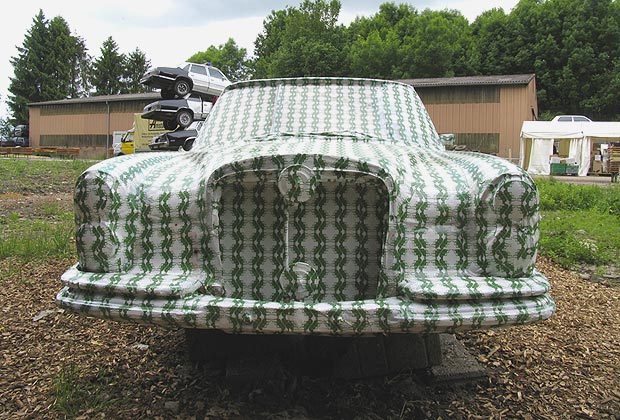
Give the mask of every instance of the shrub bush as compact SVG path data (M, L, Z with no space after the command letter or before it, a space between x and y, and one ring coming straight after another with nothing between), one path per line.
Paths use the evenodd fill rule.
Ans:
M607 213L620 216L620 186L616 185L605 187L594 185L578 185L562 182L552 179L537 179L536 183L540 193L541 201L541 211L548 211L566 210L570 211L594 209L602 213Z

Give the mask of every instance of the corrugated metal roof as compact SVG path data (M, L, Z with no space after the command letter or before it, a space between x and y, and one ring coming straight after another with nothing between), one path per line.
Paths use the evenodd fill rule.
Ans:
M448 78L430 78L404 79L398 81L414 86L412 87L430 87L453 86L465 86L488 85L513 85L528 84L535 76L535 74L518 74L516 75L503 75L481 76L450 77Z
M81 103L101 103L110 102L131 101L154 100L162 99L159 92L149 92L147 93L128 94L110 95L104 95L87 97L67 99L49 101L32 103L27 104L31 106L60 105L78 104Z

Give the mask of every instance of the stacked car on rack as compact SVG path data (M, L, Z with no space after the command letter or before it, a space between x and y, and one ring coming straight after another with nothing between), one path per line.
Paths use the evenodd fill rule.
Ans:
M162 121L166 129L174 131L155 138L149 146L152 150L190 150L197 133L199 126L196 122L205 121L214 103L226 87L231 83L225 75L218 69L208 64L184 63L176 68L164 67L158 67L146 73L141 80L143 84L161 91L162 100L154 102L146 106L142 114L142 118Z

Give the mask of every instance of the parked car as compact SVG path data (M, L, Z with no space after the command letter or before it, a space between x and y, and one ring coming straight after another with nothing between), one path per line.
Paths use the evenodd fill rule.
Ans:
M181 150L190 151L193 145L199 130L204 122L200 121L196 121L186 128L178 128L177 130L160 135L153 138L153 142L148 145L151 150L170 150L174 151Z
M213 104L204 100L198 96L193 95L183 99L176 99L162 100L151 103L146 106L142 114L142 118L156 120L164 122L164 127L168 130L174 130L179 126L183 128L188 127L192 122L203 120L207 117L212 108Z
M0 138L0 147L10 147L15 145L13 141L9 138L5 138L4 137Z
M546 277L535 268L539 230L539 198L535 183L524 170L502 158L473 152L447 152L413 86L391 81L335 78L305 78L243 81L230 86L220 98L199 133L192 150L186 153L136 154L103 161L86 170L77 180L74 198L78 262L61 276L63 287L56 297L60 306L88 316L174 328L217 330L238 333L353 336L363 334L401 334L449 332L533 323L550 317L556 309Z
M10 136L6 138L2 138L0 141L0 146L5 147L29 147L29 130L28 125L17 125L10 131Z
M29 136L29 129L28 125L17 125L13 130L13 134L15 137L19 137L28 138Z
M213 101L213 97L219 96L227 86L231 83L228 79L219 69L207 64L198 64L185 62L175 68L167 67L157 67L147 72L139 82L153 88L157 88L161 89L161 94L164 99L171 99L175 97L182 98L191 93L200 95L209 101Z
M554 117L552 121L557 122L591 122L592 120L585 116L577 115L559 115L555 117Z
M15 146L20 147L28 147L29 145L29 138L27 137L14 137L11 139Z

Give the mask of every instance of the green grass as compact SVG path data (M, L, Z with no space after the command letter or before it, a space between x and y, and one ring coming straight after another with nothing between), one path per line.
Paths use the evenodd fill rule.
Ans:
M94 378L81 377L77 365L72 363L68 366L64 367L54 382L54 387L55 401L53 407L55 410L63 413L69 418L75 418L81 413L87 410L92 414L119 403L121 400L112 397L106 392L111 392L108 389L110 380L101 373Z
M71 188L74 184L80 174L86 169L94 164L94 161L78 160L63 160L23 159L16 158L12 159L3 159L0 165L0 194L11 192L26 194L47 193L67 190L67 187Z
M620 185L612 185L603 187L596 185L580 185L567 183L551 179L537 179L536 183L540 193L542 211L563 211L594 210L603 214L612 214L620 217Z
M58 203L52 202L48 202L40 204L39 209L42 215L46 217L54 217L60 215L60 209Z
M0 214L0 258L15 256L27 259L46 258L70 258L75 256L74 225L73 214L67 206L62 210L60 203L47 201L39 204L37 208L30 209L22 214L17 209L8 214ZM15 159L2 159L0 166L0 194L14 193L24 195L71 193L78 177L84 170L93 165L94 161L76 160Z
M563 211L543 212L543 217L541 223L541 237L539 243L539 248L542 255L548 256L565 267L572 267L581 263L596 265L610 264L620 259L620 221L617 216L601 213L594 210L580 210L578 211Z
M541 196L541 237L539 243L540 254L551 258L564 267L575 267L580 264L601 265L616 264L620 259L620 186L614 185L606 187L568 184L553 180L540 179L536 181Z
M17 256L29 259L57 257L66 258L76 256L74 236L74 219L72 213L63 213L52 219L23 219L17 212L13 212L6 217L0 217L0 258L6 258L12 256Z

